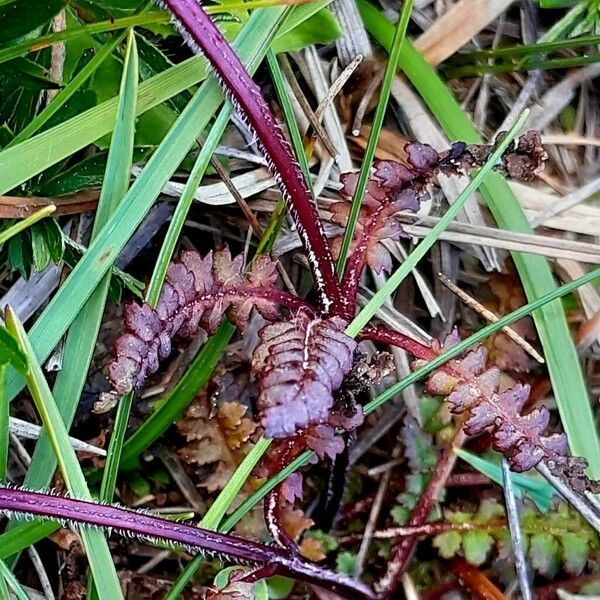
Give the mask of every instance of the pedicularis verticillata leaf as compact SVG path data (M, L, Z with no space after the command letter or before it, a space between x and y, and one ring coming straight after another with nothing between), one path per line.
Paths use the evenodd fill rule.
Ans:
M493 432L493 447L505 455L513 471L522 472L533 468L543 461L556 474L567 479L576 490L597 489L597 482L592 482L585 476L586 460L569 456L566 436L562 434L544 435L550 420L549 411L543 406L521 415L522 410L529 398L530 386L519 383L500 392L500 371L496 366L487 366L487 350L480 345L462 358L451 361L430 377L427 383L427 390L433 394L446 396L454 414L465 414L468 418L463 428L468 435L477 435L487 431ZM445 339L444 346L435 341L433 350L440 353L460 340L455 333ZM416 361L415 366L420 366L424 361Z
M172 339L176 336L191 338L201 327L209 334L214 334L225 313L238 328L243 330L252 309L256 308L265 318L272 320L279 316L279 306L285 306L294 311L305 306L304 302L295 296L278 291L275 287L276 278L275 263L268 257L260 257L253 262L248 270L244 272L242 255L232 259L228 249L207 254L204 258L194 251L183 252L178 260L171 263L155 310L148 304L129 303L124 310L124 334L118 338L115 348L116 358L109 367L110 378L116 392L122 394L142 386L148 374L156 372L160 361L170 355Z
M302 428L312 424L327 423L334 404L334 392L338 390L344 378L351 371L356 342L344 333L345 323L341 318L317 319L302 314L293 320L269 325L260 332L260 343L254 352L253 369L260 387L260 393L257 402L266 436L274 438L284 438L294 435Z

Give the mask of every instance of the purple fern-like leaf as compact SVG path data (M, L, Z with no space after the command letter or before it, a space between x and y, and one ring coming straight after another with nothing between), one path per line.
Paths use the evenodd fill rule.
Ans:
M302 300L292 295L273 289L277 276L274 262L266 257L259 258L244 273L242 255L232 259L229 250L225 249L203 257L194 251L183 252L179 259L170 264L161 294L155 309L147 304L129 303L124 310L124 332L115 343L116 358L109 366L110 380L116 392L122 394L142 386L148 374L157 371L160 361L170 355L172 339L177 335L186 339L196 334L200 327L213 334L225 313L239 329L243 329L254 307L266 318L272 320L279 316L279 306L286 306L294 312L307 306Z
M303 312L293 321L269 325L260 332L261 341L254 354L253 368L260 386L260 394L257 402L267 437L282 438L290 436L307 426L327 421L334 403L333 393L339 388L345 375L351 371L356 342L344 333L345 322L341 318L315 319Z
M453 413L467 415L463 430L469 435L476 435L489 431L492 435L494 448L505 455L513 471L521 472L534 468L542 461L556 474L566 478L574 488L581 491L585 489L596 491L600 486L585 475L586 460L568 455L567 437L563 434L546 434L550 418L548 410L544 407L535 408L526 414L522 412L529 398L530 386L519 383L505 390L500 390L500 370L496 367L487 367L487 350L480 346L460 358L450 361L430 377L427 383L428 393L446 396ZM436 343L433 348L440 352L455 344L458 338L454 333L443 345ZM425 362L416 360L415 367Z

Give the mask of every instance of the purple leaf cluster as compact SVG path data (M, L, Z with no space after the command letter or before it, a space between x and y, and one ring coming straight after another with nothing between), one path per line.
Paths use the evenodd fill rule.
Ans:
M420 201L428 197L427 188L438 174L453 176L468 174L485 163L501 139L500 134L493 145L469 145L456 141L448 151L440 154L429 145L416 142L407 143L404 149L406 156L405 162L382 160L374 162L373 171L362 199L360 212L356 225L350 253L341 288L343 301L347 310L346 317L351 318L360 276L365 264L378 273L391 271L392 265L392 255L381 242L385 240L398 240L403 234L403 229L398 217L402 211L419 211ZM541 138L537 132L531 131L520 137L515 146L506 152L497 168L510 176L524 180L530 180L542 169L547 156L541 144ZM331 221L343 227L347 225L351 205L346 199L330 205ZM341 176L342 188L341 193L348 199L353 197L358 181L358 173L346 173ZM338 255L341 241L340 237L333 240L332 249L334 256Z
M513 471L522 472L534 468L543 460L556 473L566 477L575 489L584 489L592 484L585 475L586 460L568 455L568 446L565 434L545 434L550 420L550 412L543 406L522 414L531 394L529 385L518 383L507 389L501 390L501 371L496 367L487 367L487 350L480 346L461 358L450 361L430 377L427 383L428 393L446 396L453 413L467 415L463 430L469 435L476 435L488 432L492 433L493 447L507 458ZM437 344L438 352L456 343L458 337L454 334L448 338L443 346Z
M404 234L399 221L395 217L398 212L407 210L415 212L419 209L419 201L417 193L414 189L405 187L411 180L404 177L410 176L411 171L400 163L389 161L375 161L374 170L367 187L356 226L351 251L355 261L362 267L365 263L378 273L390 271L392 266L391 254L380 242L385 239L397 240ZM345 200L331 204L332 221L342 226L347 224L350 211L350 203ZM358 173L345 173L341 178L343 195L351 199L355 191L358 179ZM338 254L342 238L336 238L333 243L334 256Z
M260 331L260 342L254 353L253 369L258 381L260 393L257 402L262 424L268 437L285 438L293 435L309 425L324 423L328 420L334 403L334 392L341 386L343 378L352 368L356 342L344 333L345 323L341 318L314 319L302 311L294 320L268 325Z
M254 307L266 318L271 320L279 317L279 305L288 304L294 311L304 304L298 299L274 289L277 276L275 263L268 257L260 257L244 272L242 255L232 259L228 248L202 257L198 253L191 251L184 252L169 267L163 288L155 309L147 304L129 303L124 310L124 332L117 340L115 346L115 359L109 366L109 376L115 391L120 395L142 386L148 374L156 372L160 361L170 355L173 337L177 336L188 338L196 334L200 328L212 334L226 314L236 326L243 329Z

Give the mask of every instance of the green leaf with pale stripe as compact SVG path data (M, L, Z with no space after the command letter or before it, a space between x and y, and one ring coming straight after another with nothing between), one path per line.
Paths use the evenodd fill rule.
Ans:
M28 355L29 367L26 377L27 385L32 397L55 454L67 489L72 496L85 500L92 500L86 481L74 450L71 445L67 431L55 401L27 335L17 316L11 309L7 307L6 316L7 328L18 339L23 351ZM83 545L93 574L98 584L98 595L101 600L118 600L123 597L119 582L105 535L103 531L81 527L80 532Z

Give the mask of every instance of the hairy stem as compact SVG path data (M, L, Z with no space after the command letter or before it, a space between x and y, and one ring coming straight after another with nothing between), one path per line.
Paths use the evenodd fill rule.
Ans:
M229 44L196 0L164 0L164 4L168 7L188 44L196 51L202 51L223 84L225 92L256 134L269 163L270 168L278 182L292 214L307 253L308 260L320 297L321 304L325 314L340 312L339 286L331 253L316 207L300 168L274 117L260 91Z
M290 557L288 552L241 538L167 520L144 513L117 507L30 491L0 487L0 512L20 514L82 525L87 525L114 530L119 533L180 545L193 551L211 552L237 563L247 563L260 566L271 565L278 574L287 576L323 587L348 598L371 599L375 597L372 591L365 585L319 567L296 557Z

